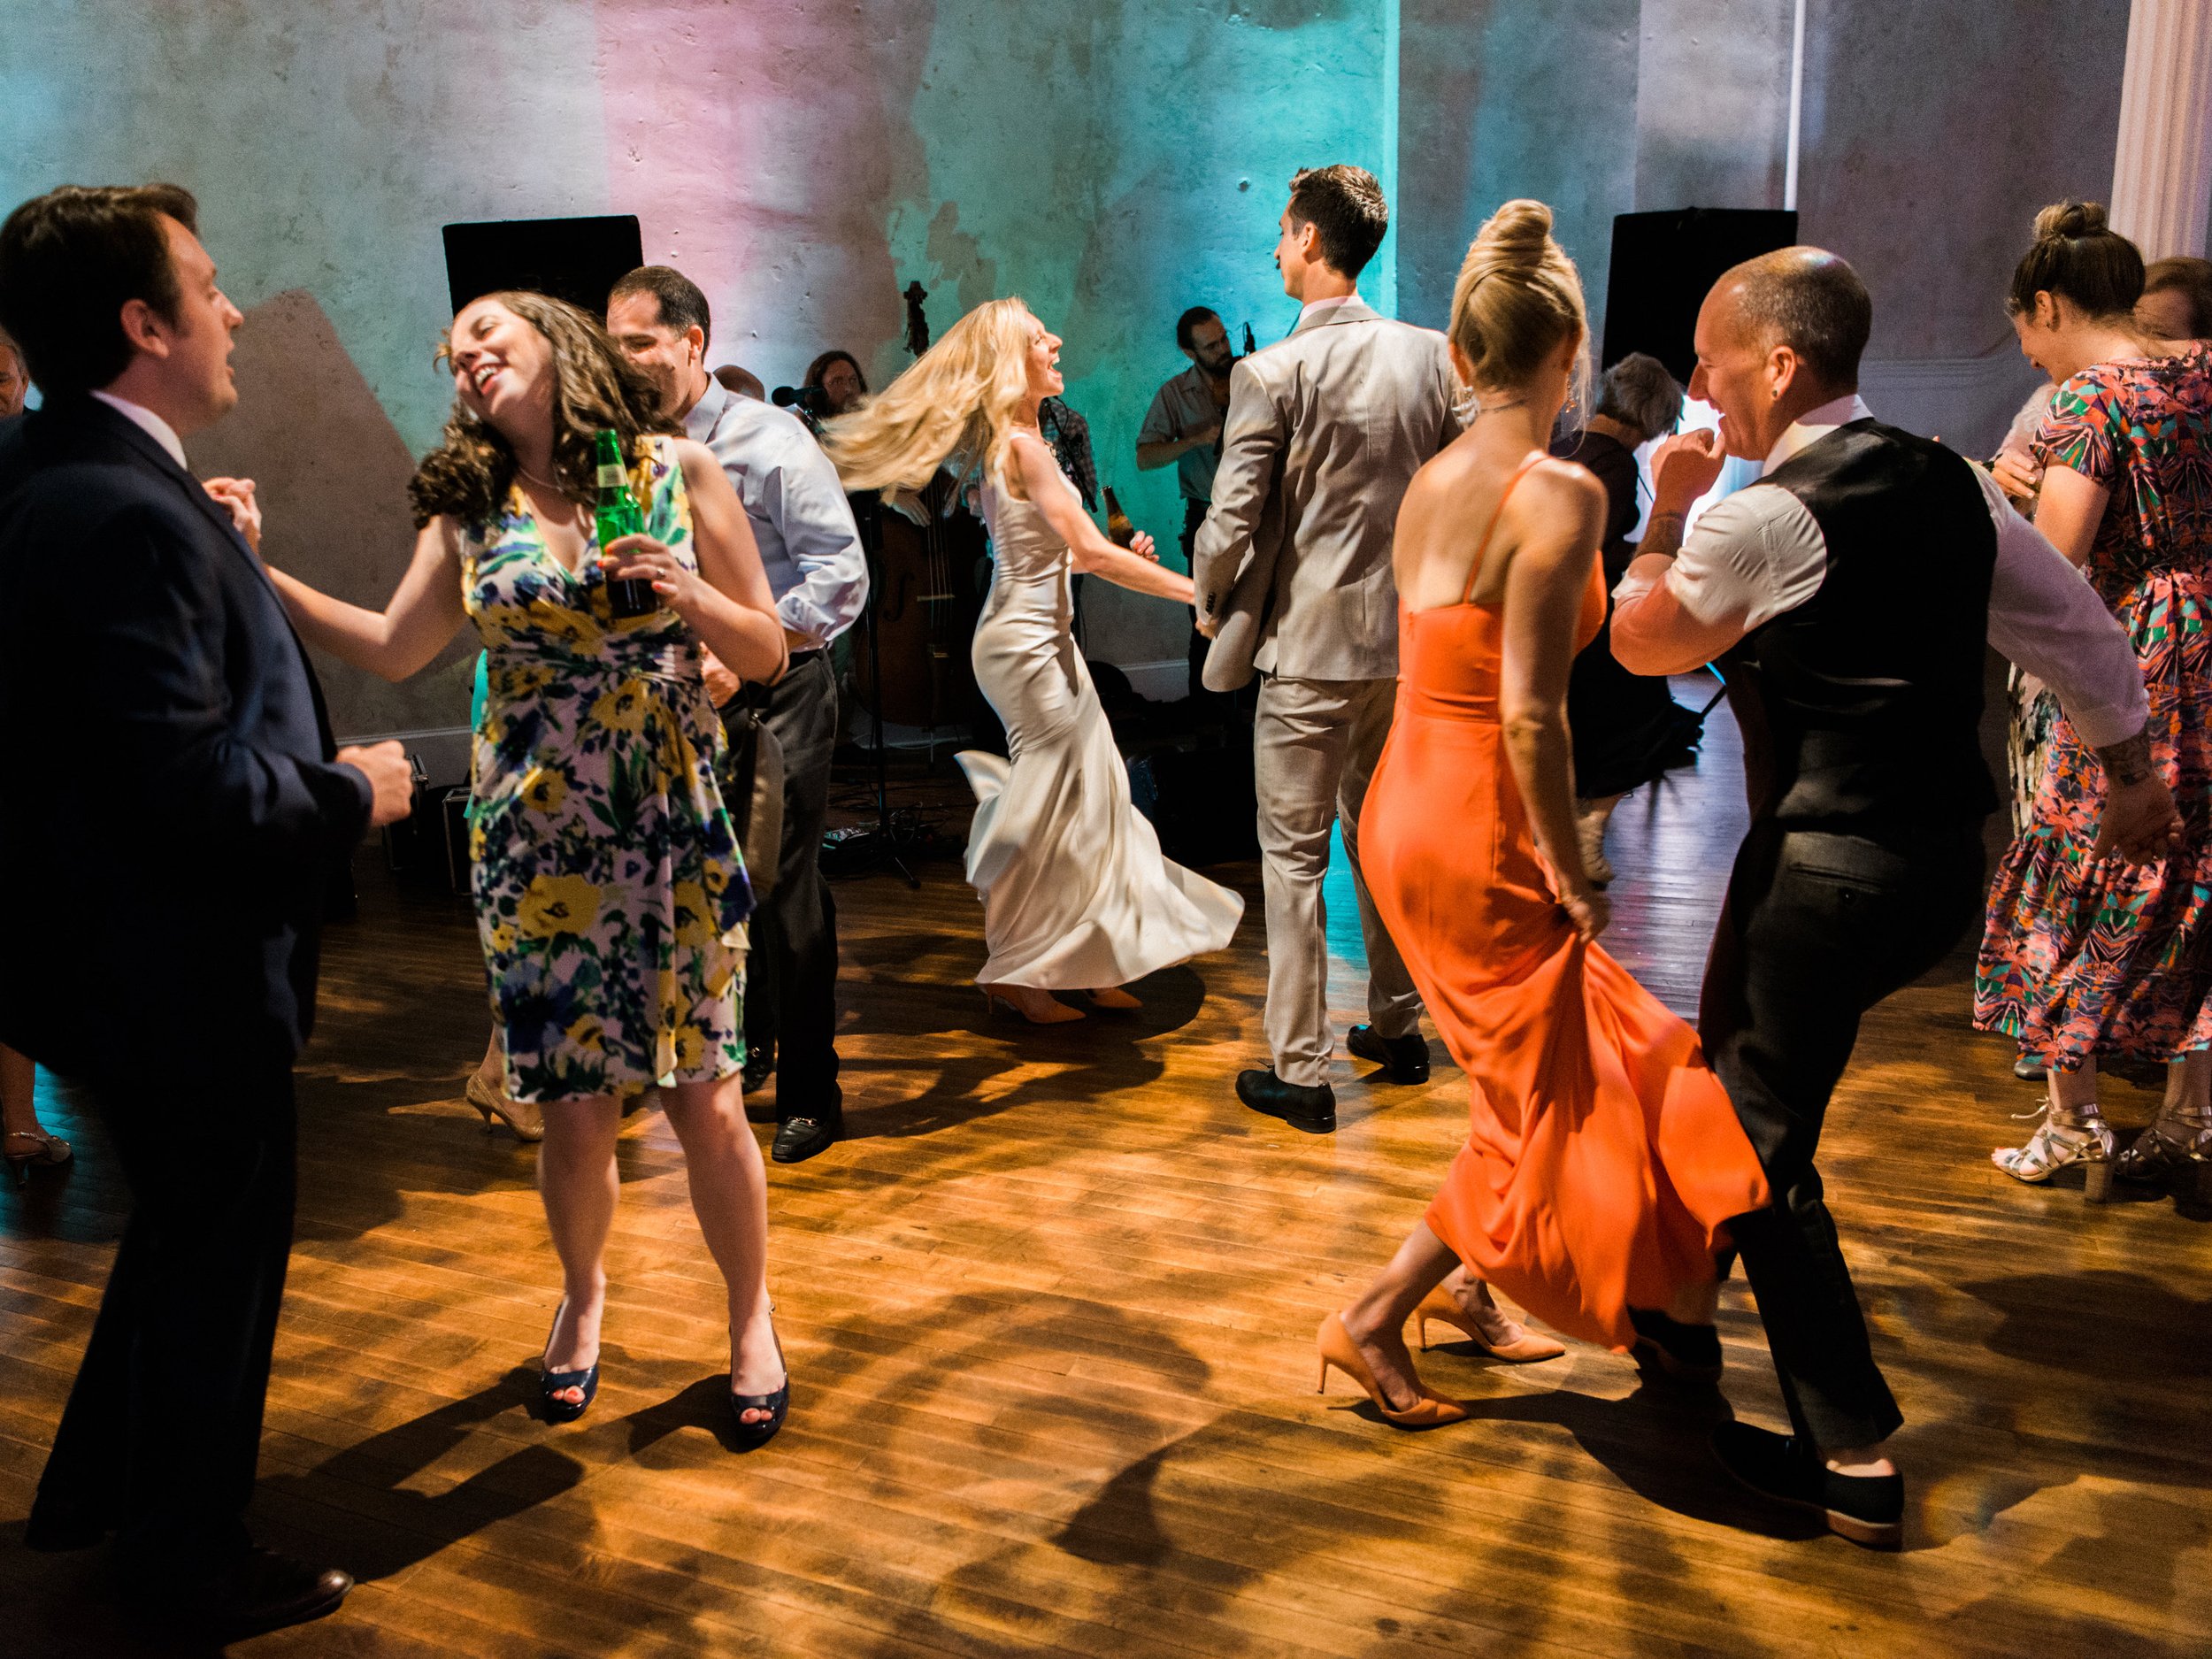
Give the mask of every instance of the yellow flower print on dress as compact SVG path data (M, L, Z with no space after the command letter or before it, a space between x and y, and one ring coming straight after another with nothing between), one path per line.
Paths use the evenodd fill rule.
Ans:
M558 811L565 800L568 791L568 782L559 771L541 767L533 772L526 780L521 794L523 803L533 810L549 815Z
M681 1072L696 1071L704 1057L706 1048L706 1034L696 1024L684 1023L677 1026L672 1034L673 1059L671 1070Z
M716 936L714 920L716 908L711 904L703 882L679 879L674 885L675 936L679 945L696 947L711 943Z
M549 687L555 679L555 670L550 664L540 663L522 663L508 664L492 672L494 682L501 697L511 699L528 696Z
M527 622L517 633L516 637L548 636L564 644L577 647L590 647L602 637L595 621L585 615L540 601L530 605Z
M516 926L523 936L538 940L588 933L597 917L601 901L600 887L577 875L539 875L533 878L519 902Z
M626 680L596 698L588 715L592 723L607 730L635 733L643 731L649 698L646 687L638 680Z

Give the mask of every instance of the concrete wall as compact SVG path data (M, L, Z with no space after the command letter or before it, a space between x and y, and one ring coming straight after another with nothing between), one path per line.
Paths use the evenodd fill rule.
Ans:
M900 288L918 277L938 329L986 296L1021 293L1065 339L1071 400L1091 419L1102 465L1138 519L1171 545L1179 518L1171 472L1136 474L1130 449L1154 386L1179 367L1171 319L1196 302L1270 341L1293 320L1268 258L1286 178L1295 166L1345 158L1375 168L1393 188L1398 226L1363 288L1409 319L1440 325L1465 242L1500 199L1525 193L1549 200L1601 314L1611 216L1634 208L1779 205L1789 55L1789 0L1258 0L1202 7L1157 0L868 0L832 7L794 0L342 0L289 8L223 0L78 0L68 7L16 7L0 40L0 206L60 182L173 177L202 195L206 238L250 320L239 353L245 407L193 446L200 465L255 474L272 505L271 554L332 589L372 600L389 589L410 540L399 485L442 420L451 394L429 357L448 308L437 227L452 220L617 211L640 215L648 257L680 265L706 288L718 316L713 357L787 381L826 344L853 349L878 383L902 366ZM1989 438L2025 386L1996 301L2038 204L2109 188L2127 0L1823 0L1813 7L1806 80L1803 231L1857 261L1877 292L1874 388L1886 412L1973 448ZM438 671L396 689L332 671L338 723L353 733L451 726L465 715L460 647ZM1175 609L1095 585L1086 611L1093 652L1129 664L1179 657L1184 627Z

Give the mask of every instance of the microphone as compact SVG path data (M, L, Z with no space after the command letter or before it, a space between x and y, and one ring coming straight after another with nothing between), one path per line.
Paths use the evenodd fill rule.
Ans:
M818 419L828 412L826 394L822 388L811 386L795 388L787 385L776 387L770 396L774 406L784 408L796 407Z

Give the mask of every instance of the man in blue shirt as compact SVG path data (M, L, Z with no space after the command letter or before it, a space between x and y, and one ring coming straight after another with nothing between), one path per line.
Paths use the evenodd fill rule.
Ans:
M665 411L719 458L745 507L790 645L790 667L772 687L744 687L710 663L709 687L726 712L749 696L782 749L785 772L781 853L774 883L753 917L745 1002L746 1088L757 1091L774 1071L779 1127L771 1155L780 1163L800 1162L829 1147L843 1131L834 1039L837 952L833 902L818 869L838 715L837 689L826 647L858 618L868 598L867 569L856 525L836 471L806 429L786 411L728 391L704 366L711 321L705 296L696 286L669 266L643 266L619 279L610 296L608 326L621 350L661 386Z

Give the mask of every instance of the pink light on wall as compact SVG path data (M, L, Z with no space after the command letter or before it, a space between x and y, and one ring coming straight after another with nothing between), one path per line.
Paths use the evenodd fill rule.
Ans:
M917 148L907 112L921 75L934 7L925 0L858 7L803 4L793 0L649 0L597 7L598 73L603 99L611 210L639 214L648 261L676 265L706 291L717 319L710 360L743 363L771 383L795 379L818 349L839 344L866 359L901 327L898 287L885 231L888 214Z

